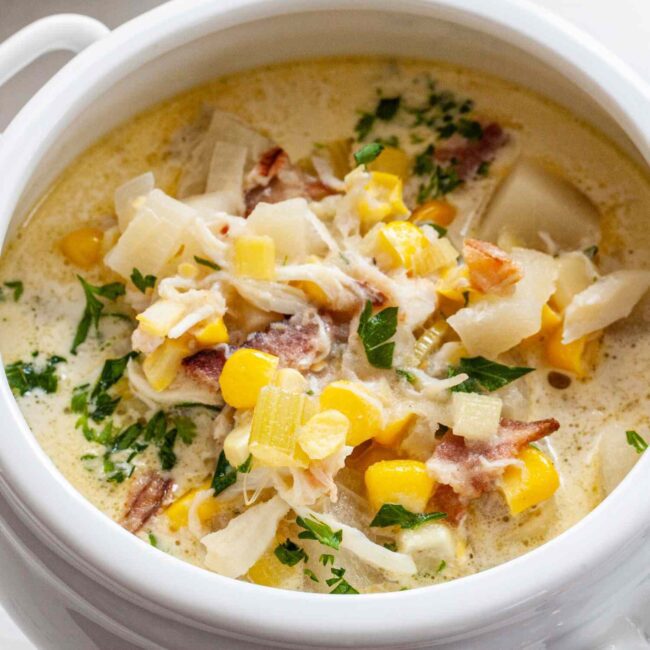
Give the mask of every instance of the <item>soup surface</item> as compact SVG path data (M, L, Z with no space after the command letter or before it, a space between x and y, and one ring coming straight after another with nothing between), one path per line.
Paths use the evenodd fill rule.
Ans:
M76 160L49 189L3 254L0 347L11 387L39 443L70 483L103 512L161 551L222 574L269 586L339 594L397 590L446 581L494 566L548 541L587 514L617 485L644 449L648 424L646 374L650 359L645 292L648 285L650 186L643 172L600 135L554 104L493 77L429 62L374 59L337 59L269 67L226 77L170 100L114 130Z

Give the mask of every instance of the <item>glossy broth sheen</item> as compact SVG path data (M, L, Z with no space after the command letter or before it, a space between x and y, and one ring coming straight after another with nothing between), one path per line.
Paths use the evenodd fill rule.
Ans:
M22 280L26 292L16 303L7 289L0 310L0 349L5 365L40 351L41 359L57 353L69 362L60 368L60 387L56 394L27 396L19 401L22 410L39 443L71 484L107 515L118 520L122 514L128 481L120 485L99 481L90 463L79 460L90 447L74 424L77 417L68 410L72 388L98 373L105 357L127 353L131 326L106 318L100 342L92 335L76 356L68 352L85 301L75 276L80 271L64 260L57 243L64 234L84 224L103 226L112 220L114 189L144 171L153 170L158 186L173 195L179 175L177 151L182 145L183 130L200 121L206 106L229 110L282 145L294 161L309 153L314 143L349 137L358 118L358 109L376 102L376 89L403 91L419 75L429 73L443 86L475 100L481 114L517 132L524 154L553 166L588 195L602 214L601 268L649 268L650 252L650 184L644 173L599 134L559 107L519 88L483 74L427 62L368 59L341 59L274 66L229 76L174 98L117 128L83 154L54 183L4 253L0 268L0 281ZM426 582L440 581L484 569L516 556L557 535L584 516L623 478L638 456L625 442L625 429L648 430L647 372L650 362L649 304L645 299L630 318L607 329L594 376L560 391L551 387L542 371L527 383L531 405L526 419L556 417L563 427L552 437L551 449L561 476L561 487L552 501L515 519L508 516L498 495L481 498L474 506L469 520L467 561L451 571L422 578ZM190 446L178 448L179 462L174 471L179 493L203 480L215 461L209 412L196 415L200 433ZM152 528L161 549L200 564L201 546L182 530L172 534L161 516ZM93 270L82 275L95 284L115 279ZM138 409L126 399L121 408ZM137 462L147 464L149 450Z

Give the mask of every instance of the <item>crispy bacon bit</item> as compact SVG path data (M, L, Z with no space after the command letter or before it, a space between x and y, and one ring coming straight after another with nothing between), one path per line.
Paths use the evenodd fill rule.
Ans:
M218 382L226 360L225 350L223 348L202 350L184 359L182 363L185 370L191 377L218 390L219 386Z
M484 293L493 293L499 295L506 295L523 276L521 268L511 259L507 253L500 248L490 243L474 239L465 239L463 247L463 256L469 270L470 282L474 288Z
M468 141L462 145L436 148L435 157L438 162L449 163L454 162L456 171L461 179L465 180L476 174L481 164L493 160L499 148L506 144L509 138L507 134L498 123L492 122L483 127L483 133L480 140Z
M459 525L466 514L466 506L450 485L441 484L437 486L433 499L434 510L446 513L448 517L444 520L451 525L455 526Z
M171 489L173 480L164 478L159 474L152 472L147 472L138 476L134 481L126 505L127 511L122 521L122 526L130 532L137 533L147 521L157 513Z
M494 489L495 482L502 474L508 463L514 462L519 451L527 444L553 433L561 426L554 418L530 422L524 422L502 418L495 442L475 442L468 444L464 438L455 435L450 431L444 435L427 464L429 469L439 483L448 485L464 500L477 498L483 493Z
M303 197L314 200L320 200L329 194L336 192L320 181L308 175L292 164L286 152L281 148L276 146L263 153L260 159L250 175L245 194L245 217L249 215L259 202L276 203L293 198Z
M267 331L255 333L241 347L257 349L278 356L282 365L304 370L308 369L317 359L322 357L324 343L329 348L329 338L320 318L314 314L308 313L294 316L288 321L273 323Z

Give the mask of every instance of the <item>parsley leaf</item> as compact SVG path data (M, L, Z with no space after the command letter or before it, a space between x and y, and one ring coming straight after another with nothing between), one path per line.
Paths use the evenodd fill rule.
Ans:
M392 364L395 342L386 342L396 334L398 307L388 307L372 316L372 303L368 300L360 317L357 332L364 346L367 358L370 364L377 368L390 369Z
M332 594L359 594L359 592L346 581L343 577L346 571L344 568L338 568L332 567L331 570L333 577L326 580L326 585L331 586L336 585L332 591L329 592Z
M406 380L409 384L413 385L417 382L416 377L412 372L399 368L395 370L397 375Z
M401 101L401 96L380 99L375 112L377 118L383 121L389 121L393 119L399 108Z
M441 560L441 561L436 571L438 574L442 572L446 568L447 564L445 560Z
M148 538L150 545L156 548L158 547L158 542L156 537L152 532L148 533Z
M117 282L99 286L93 286L86 282L80 275L77 276L83 288L86 300L86 305L80 321L77 328L71 349L71 354L76 354L78 348L87 338L91 325L93 325L98 333L99 329L99 321L103 314L103 310L105 306L97 297L97 295L113 302L117 297L124 295L125 291L125 286L121 283Z
M156 280L156 276L150 275L143 276L139 269L134 268L130 277L134 285L144 294L148 288L153 288L155 284Z
M641 454L648 448L648 444L644 438L634 430L627 430L626 435L627 443L634 448L637 453Z
M315 582L319 582L318 578L314 573L312 570L306 568L303 570L303 574L309 578L311 580Z
M469 140L480 140L483 136L483 130L481 125L478 121L462 118L458 121L457 128L459 134Z
M370 524L370 527L384 527L396 525L403 529L413 529L429 521L445 518L447 517L446 513L440 512L422 513L415 513L411 512L402 506L397 504L384 504L379 510Z
M326 565L331 564L333 565L335 559L333 555L329 554L321 554L319 560L323 565L324 566L328 566Z
M118 381L120 380L124 373L129 360L138 357L138 352L132 351L122 357L110 359L106 359L101 372L91 394L91 398L96 398L100 393L105 392Z
M4 286L13 290L13 298L14 302L18 302L24 291L24 287L23 282L19 280L11 281L4 282Z
M449 377L464 373L470 377L462 383L449 389L455 392L479 392L483 390L489 392L502 388L511 382L533 371L535 368L521 367L511 367L491 361L480 356L469 358L461 358L458 366L449 367Z
M415 157L413 170L414 174L422 176L431 174L434 170L434 162L433 157L435 149L433 144L429 144L426 149Z
M375 116L366 112L362 113L354 128L357 135L357 140L362 141L365 139L372 129L374 125L375 120Z
M57 365L66 361L64 358L57 356L52 356L46 362L42 369L37 369L33 363L29 362L18 361L8 365L5 368L7 379L10 387L14 393L22 396L35 389L41 389L47 393L52 393L56 392L58 385L58 378L55 371Z
M436 198L444 195L452 191L463 182L459 177L456 170L452 167L443 168L436 164L434 168L428 183L420 185L417 197L417 202L422 203L431 198Z
M378 157L384 149L384 145L376 142L373 142L365 145L354 153L354 158L357 164L357 165L368 164Z
M288 538L284 543L280 544L275 548L274 553L278 560L283 564L290 566L294 566L301 561L305 561L308 559L305 551Z
M237 476L237 469L231 465L227 459L223 450L220 453L212 480L211 485L214 491L215 496L219 494L236 482Z
M338 551L342 539L343 531L339 530L335 532L326 524L314 518L303 519L299 515L296 520L297 526L306 529L298 534L298 538L305 539L315 540Z
M221 270L221 267L217 264L205 258L194 256L194 260L199 264L207 267L217 271Z

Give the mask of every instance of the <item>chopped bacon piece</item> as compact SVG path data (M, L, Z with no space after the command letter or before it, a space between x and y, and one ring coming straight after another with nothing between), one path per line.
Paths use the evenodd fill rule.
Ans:
M439 162L454 163L458 175L463 181L476 174L481 164L493 160L499 148L506 144L509 138L507 134L498 123L492 122L483 127L482 137L478 140L468 141L464 145L443 147L438 148L435 153L435 157Z
M512 290L513 285L517 283L523 276L522 269L510 257L507 253L500 248L490 243L474 239L465 239L463 247L463 256L469 270L470 281L473 287L484 293L493 293L499 295L504 295Z
M455 435L450 431L444 435L426 465L439 483L448 485L463 499L473 499L494 488L495 481L501 476L507 464L514 462L519 451L527 444L553 433L560 427L559 423L554 418L530 422L524 422L502 418L494 441L467 443L464 438Z
M122 526L130 532L137 533L147 521L157 513L172 488L172 480L163 477L155 472L147 472L138 476L134 481L127 502L127 511L122 521Z
M282 365L304 370L308 369L317 359L323 356L324 346L330 347L328 334L321 319L313 313L307 313L294 316L288 321L273 323L267 331L255 333L249 337L242 347L257 349L278 356Z
M458 495L451 486L443 484L439 484L436 489L433 498L434 510L443 512L447 514L445 521L451 525L455 526L459 525L466 514L466 506Z
M226 352L222 347L217 349L208 349L202 350L184 359L182 364L186 372L193 378L217 390L219 389L218 381L226 361Z
M276 203L292 198L302 197L314 200L318 200L336 192L319 180L308 175L292 164L286 152L281 148L276 146L263 153L249 178L249 185L245 192L245 203L246 209L245 216L249 215L259 202Z

